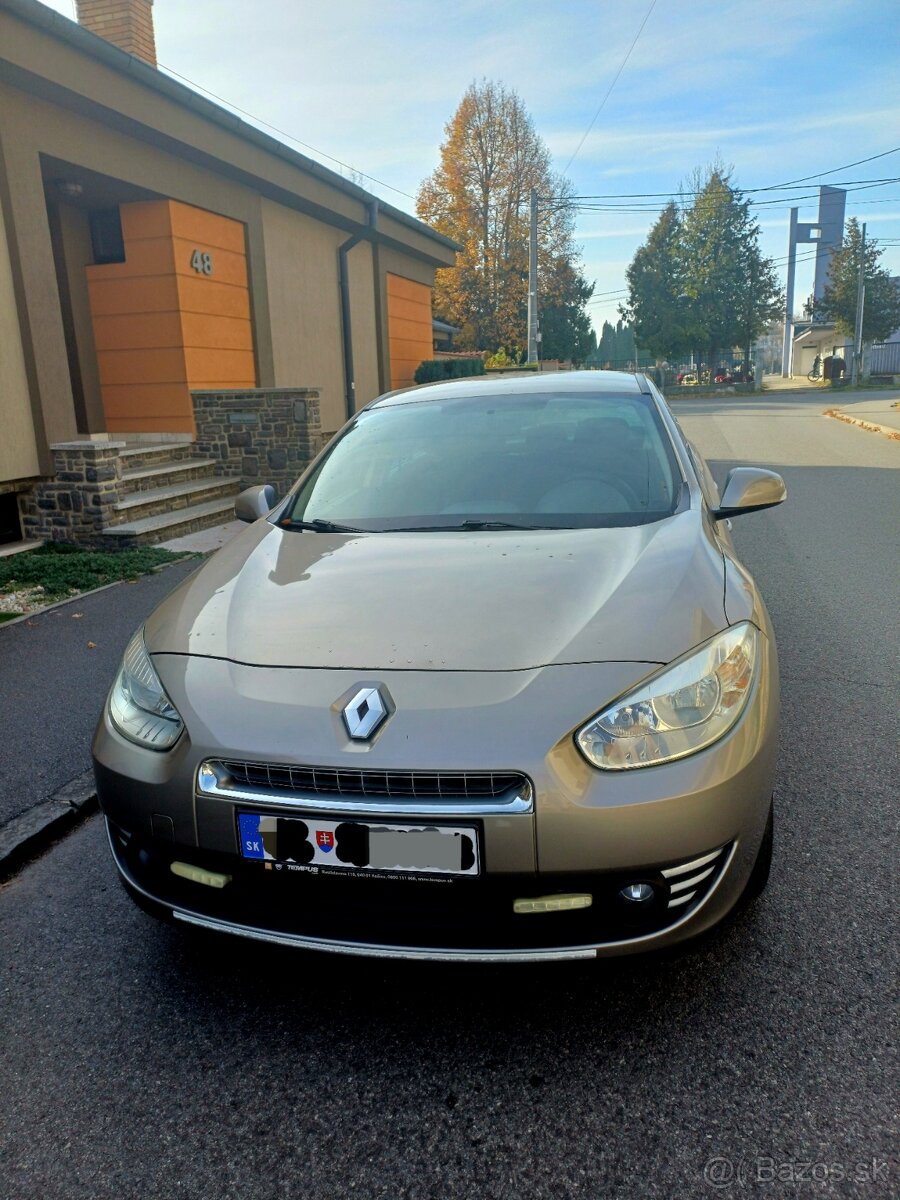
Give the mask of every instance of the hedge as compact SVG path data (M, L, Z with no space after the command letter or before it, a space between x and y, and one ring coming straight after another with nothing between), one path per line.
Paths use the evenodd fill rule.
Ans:
M481 358L467 358L465 359L444 359L423 361L417 368L414 375L414 381L418 384L486 374L484 362Z

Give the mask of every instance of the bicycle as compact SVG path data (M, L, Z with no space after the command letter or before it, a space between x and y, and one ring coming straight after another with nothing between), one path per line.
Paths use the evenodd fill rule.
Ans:
M816 357L812 368L807 375L807 379L811 382L818 382L822 377L821 361L818 355Z

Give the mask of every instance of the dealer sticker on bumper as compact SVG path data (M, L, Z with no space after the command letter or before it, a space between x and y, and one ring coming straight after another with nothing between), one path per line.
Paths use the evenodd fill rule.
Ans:
M480 870L477 831L474 827L308 819L242 812L237 814L242 858L279 864L350 871L477 876Z

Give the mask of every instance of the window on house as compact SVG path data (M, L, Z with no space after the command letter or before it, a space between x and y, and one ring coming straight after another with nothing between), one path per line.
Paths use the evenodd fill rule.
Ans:
M93 258L94 264L122 263L126 260L119 208L114 208L92 211L89 216Z

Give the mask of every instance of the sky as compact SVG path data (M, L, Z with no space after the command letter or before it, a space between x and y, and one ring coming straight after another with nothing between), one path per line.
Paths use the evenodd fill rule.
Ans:
M242 116L347 177L363 173L362 185L397 207L413 213L416 188L437 164L445 127L470 82L487 77L517 90L553 157L554 169L567 174L578 196L604 195L603 210L579 212L575 231L586 276L596 287L589 309L598 333L604 319L616 321L627 266L665 201L694 170L721 156L743 189L763 188L810 175L818 178L792 191L757 194L762 250L785 268L790 203L800 206L800 220L815 220L817 182L895 180L849 192L846 213L867 222L867 236L886 240L883 266L900 275L900 151L850 169L832 170L900 146L900 25L896 0L818 0L812 5L775 0L459 0L440 5L424 0L263 0L155 0L153 9L159 66L243 111ZM812 290L812 267L800 247L796 283L797 307ZM75 0L50 0L48 6L72 18ZM635 194L664 193L661 198L632 199Z

